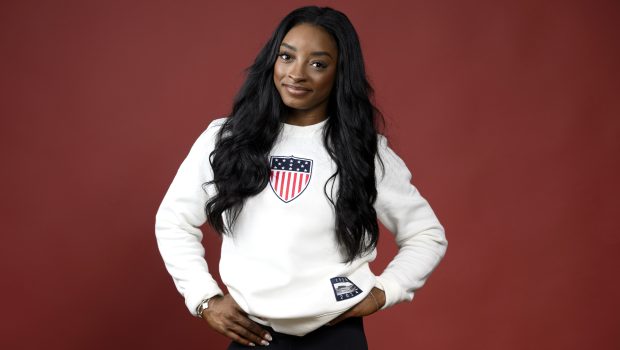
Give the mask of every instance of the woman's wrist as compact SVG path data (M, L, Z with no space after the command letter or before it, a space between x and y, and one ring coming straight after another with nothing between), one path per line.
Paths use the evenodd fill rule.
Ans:
M369 294L373 300L375 304L376 308L374 312L375 312L379 311L381 307L380 308L379 303L377 299L374 295L373 290L371 290Z
M375 287L371 290L371 294L375 301L377 305L377 311L381 309L382 309L386 302L386 298L385 293L381 288Z

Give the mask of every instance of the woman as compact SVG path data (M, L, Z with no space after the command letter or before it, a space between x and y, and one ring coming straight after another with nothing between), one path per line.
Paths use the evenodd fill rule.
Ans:
M361 318L400 302L410 300L445 254L447 243L443 229L427 202L410 182L411 174L402 160L388 147L386 139L375 130L381 116L370 101L372 90L367 80L359 41L353 26L345 15L330 8L304 7L292 12L284 18L247 72L247 78L236 97L230 117L214 120L198 139L180 168L160 206L156 219L156 235L159 248L167 268L190 311L233 341L229 350L262 345L272 348L315 349L367 348ZM200 227L206 221L223 236L220 273L229 294L223 292L209 273L204 257ZM375 258L379 231L377 217L393 233L400 248L396 257L380 276L374 275L367 264Z

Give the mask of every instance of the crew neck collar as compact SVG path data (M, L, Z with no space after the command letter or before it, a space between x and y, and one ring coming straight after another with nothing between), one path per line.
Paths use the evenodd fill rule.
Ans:
M282 122L281 123L283 127L283 131L287 134L301 135L310 134L314 134L314 132L321 130L328 121L329 117L326 117L325 119L317 123L304 126L295 125Z

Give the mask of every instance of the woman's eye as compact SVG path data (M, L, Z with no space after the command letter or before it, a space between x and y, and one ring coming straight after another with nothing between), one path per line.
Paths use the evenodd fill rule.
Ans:
M313 62L312 64L315 68L319 69L323 69L327 67L327 65L321 62Z
M285 53L280 53L279 56L282 60L287 61L291 59L291 56L289 54Z

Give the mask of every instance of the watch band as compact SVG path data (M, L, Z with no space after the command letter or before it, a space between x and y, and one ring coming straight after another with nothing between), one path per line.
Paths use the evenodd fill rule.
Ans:
M211 297L203 299L197 307L196 309L197 317L202 318L203 318L202 315L203 311L208 308L208 304L209 300L213 297Z

